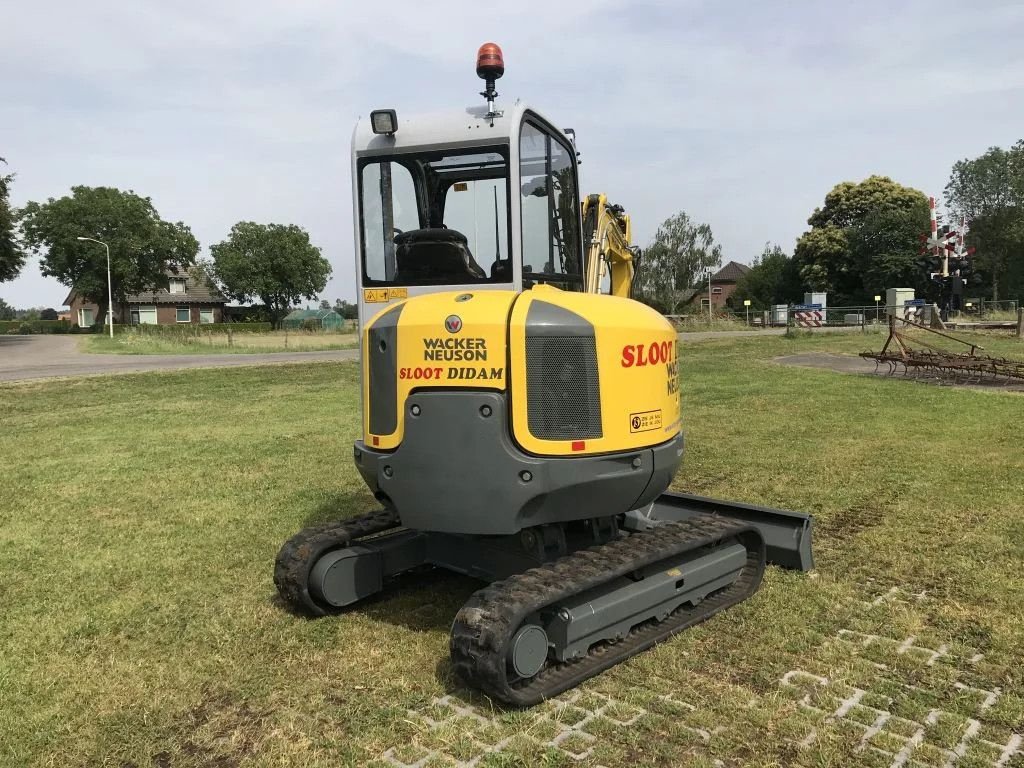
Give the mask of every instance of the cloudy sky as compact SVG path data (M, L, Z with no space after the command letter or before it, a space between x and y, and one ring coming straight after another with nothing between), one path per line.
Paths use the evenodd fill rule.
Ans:
M0 152L17 176L12 191L14 205L66 194L72 185L112 185L150 196L164 219L186 221L205 248L224 238L236 220L295 223L305 227L335 268L325 298L354 297L348 157L352 125L373 108L394 107L402 114L478 103L474 58L479 43L493 39L504 47L507 74L498 84L504 101L521 98L578 133L583 191L604 191L632 212L640 245L646 244L661 220L681 209L710 224L727 258L749 263L768 239L791 250L811 211L836 182L881 173L931 194L940 194L955 160L1024 138L1024 4L1017 2L736 2L498 2L295 0L91 0L85 3L39 0L6 5L0 54ZM16 306L59 305L67 289L40 275L33 260L16 281L0 285L0 296Z

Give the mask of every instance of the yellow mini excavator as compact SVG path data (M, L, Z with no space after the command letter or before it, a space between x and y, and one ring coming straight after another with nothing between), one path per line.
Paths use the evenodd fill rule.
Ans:
M456 614L449 649L454 670L466 683L503 702L524 707L548 698L755 593L767 562L802 571L812 567L810 515L666 492L683 456L676 332L664 316L629 297L636 261L627 214L600 195L578 197L576 137L523 103L499 110L495 82L504 72L501 50L490 42L478 52L477 73L485 82L484 106L410 118L379 109L357 124L352 141L352 183L361 334L363 435L354 444L354 462L382 509L307 529L285 542L276 561L275 582L285 602L314 617L334 613L382 591L392 577L426 565L448 569L487 582Z

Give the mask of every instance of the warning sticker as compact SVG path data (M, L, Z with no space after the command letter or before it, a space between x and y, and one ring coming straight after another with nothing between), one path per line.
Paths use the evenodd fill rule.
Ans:
M408 298L408 290L405 286L398 288L364 289L363 297L364 303L385 303L392 300Z
M660 428L662 424L662 410L654 410L634 413L630 414L630 433L642 432Z

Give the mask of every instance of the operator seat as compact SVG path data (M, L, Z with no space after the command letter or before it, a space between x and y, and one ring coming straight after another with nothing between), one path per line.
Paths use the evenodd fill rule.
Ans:
M512 282L512 272L511 259L498 259L491 265L490 272L490 276L493 281L500 282Z
M395 236L396 256L396 282L410 284L449 284L470 283L488 279L487 275L475 260L468 247L468 239L460 232L446 228L428 228L406 231Z

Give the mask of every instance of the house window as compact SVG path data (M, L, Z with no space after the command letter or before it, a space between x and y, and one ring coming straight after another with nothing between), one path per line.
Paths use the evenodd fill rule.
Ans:
M132 322L136 324L151 324L155 325L158 323L157 316L157 311L155 306L140 306L132 309Z
M211 324L215 322L214 313L213 308L200 308L199 313L199 320L201 324Z
M78 314L78 325L81 327L88 327L93 325L94 319L93 310L90 308L84 307L79 309Z
M180 294L186 292L186 280L183 278L171 278L169 288L171 294Z
M186 306L187 307L177 307L176 312L176 321L179 323L187 323L191 322L191 317L190 308Z
M712 287L712 294L722 294L722 288L719 286L714 286L716 287Z

